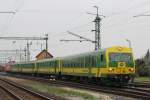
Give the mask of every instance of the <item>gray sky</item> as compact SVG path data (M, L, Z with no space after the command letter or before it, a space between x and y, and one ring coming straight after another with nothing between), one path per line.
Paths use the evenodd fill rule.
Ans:
M150 14L150 0L0 0L0 11L17 11L16 15L10 14L0 14L0 35L3 36L44 36L45 33L48 33L49 37L49 51L55 56L63 56L80 53L94 50L94 44L87 42L81 42L83 43L75 42L60 42L59 39L79 39L66 33L68 30L73 32L84 36L91 39L94 39L94 33L90 31L94 28L94 24L92 21L94 20L95 16L87 14L86 12L96 13L96 9L92 6L98 5L100 9L99 13L106 16L102 21L102 28L101 26L102 34L102 47L105 48L118 45L128 46L126 39L132 40L132 45L135 57L137 58L142 56L150 46L150 17L140 17L134 18L133 15L146 14ZM13 44L12 40L8 41L1 40L0 45L1 50L6 49L17 49L25 47L26 41L17 41ZM41 44L45 44L44 41L33 41L31 47L31 52L34 59L36 53L38 53L41 49Z

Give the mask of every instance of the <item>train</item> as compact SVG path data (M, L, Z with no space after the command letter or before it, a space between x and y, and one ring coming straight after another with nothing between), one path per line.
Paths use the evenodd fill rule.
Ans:
M14 73L18 73L30 75L41 76L54 77L55 79L78 80L78 81L93 82L101 84L126 84L130 81L131 81L135 73L135 62L132 51L132 48L121 46L115 46L107 48L96 51L89 52L63 57L59 57L48 59L38 60L27 62L19 62L11 65L10 69L8 72Z

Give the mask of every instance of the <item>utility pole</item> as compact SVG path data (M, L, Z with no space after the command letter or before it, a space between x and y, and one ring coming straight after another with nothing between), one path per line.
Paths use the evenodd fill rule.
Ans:
M48 51L48 34L45 34L46 46L46 51Z
M30 52L29 47L29 43L27 41L27 61L30 61Z
M41 44L41 52L43 49L43 44Z
M125 40L128 42L129 46L130 49L131 47L131 41L128 39Z
M27 42L27 61L30 61L30 45L32 45L32 42L28 43L30 42Z
M20 62L22 61L22 57L21 50L21 46L20 48Z
M27 61L27 52L26 45L24 49L25 55L24 54L25 57L25 61Z
M98 6L93 6L97 9L97 13L96 14L92 14L92 15L96 15L96 17L94 21L92 22L95 22L95 30L91 30L94 31L95 31L95 42L96 40L95 45L95 50L100 50L102 46L101 39L100 27L101 27L100 23L102 19L100 16L104 17L106 16L100 15L99 14L99 10ZM92 13L87 13L90 14Z
M94 21L95 23L95 31L94 29L95 33L95 41L98 43L95 43L95 50L97 50L101 49L101 42L100 29L100 23L101 19L98 14L98 7L96 5L95 8L97 8L97 15Z
M46 46L46 52L48 52L48 34L45 34ZM47 53L46 54L46 58L48 58Z
M100 23L102 19L101 17L105 18L104 17L106 16L102 15L99 15L99 10L97 6L93 6L97 9L97 13L95 14L91 13L87 13L87 14L96 15L96 17L94 21L92 22L95 22L95 29L91 31L95 31L95 40L94 41L90 39L84 37L76 34L68 31L68 33L81 39L79 40L64 40L66 39L59 40L62 41L68 41L66 42L71 41L77 41L81 42L84 41L88 41L95 44L95 51L102 49L101 48L101 40L100 27Z

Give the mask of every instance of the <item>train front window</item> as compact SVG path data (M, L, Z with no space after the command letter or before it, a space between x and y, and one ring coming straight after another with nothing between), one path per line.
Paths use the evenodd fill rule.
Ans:
M130 53L110 53L109 56L109 61L112 62L131 62L132 61L132 57Z

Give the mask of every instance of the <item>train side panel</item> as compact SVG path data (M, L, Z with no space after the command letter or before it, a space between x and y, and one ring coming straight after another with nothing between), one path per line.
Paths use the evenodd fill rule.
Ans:
M24 73L33 73L34 71L34 66L35 68L34 62L30 62L32 63L27 63L21 64L21 72Z
M36 64L36 73L39 74L47 74L51 75L52 74L56 74L57 72L58 69L59 71L59 60L55 59L48 59L41 61L37 61Z

